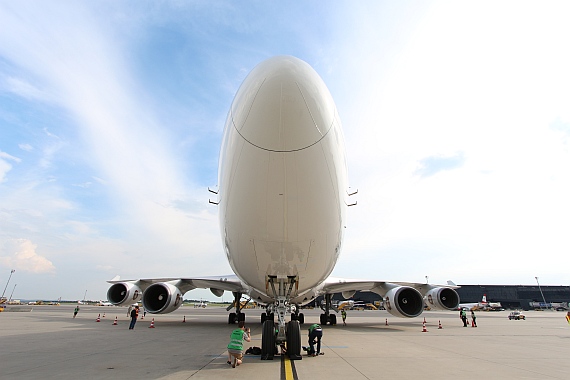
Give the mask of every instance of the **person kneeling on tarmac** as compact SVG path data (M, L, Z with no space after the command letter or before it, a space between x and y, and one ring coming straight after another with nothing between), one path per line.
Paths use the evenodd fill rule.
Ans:
M307 352L309 356L316 356L322 354L320 353L321 343L321 339L323 334L321 326L318 324L314 324L309 327L308 332L308 339L309 347ZM316 352L314 347L315 343L317 345Z
M233 330L230 336L231 340L227 347L229 359L227 363L232 365L233 369L234 368L242 363L243 355L243 342L244 340L248 342L251 340L250 329L245 327L245 321L239 321L238 325L238 329Z

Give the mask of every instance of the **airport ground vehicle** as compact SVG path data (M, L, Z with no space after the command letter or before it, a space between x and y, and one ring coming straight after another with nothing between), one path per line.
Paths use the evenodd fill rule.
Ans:
M518 311L514 311L510 313L508 317L509 320L521 320L519 319L525 320L526 318L526 317L522 312Z

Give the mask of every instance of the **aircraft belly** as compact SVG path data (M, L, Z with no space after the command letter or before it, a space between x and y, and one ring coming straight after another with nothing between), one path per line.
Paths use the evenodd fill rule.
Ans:
M338 257L342 236L342 218L343 206L337 178L331 178L330 166L335 164L328 152L326 139L310 148L295 152L272 152L263 150L246 143L240 149L239 161L229 191L224 197L226 242L231 255L230 263L236 274L250 285L258 289L265 289L266 275L286 276L299 275L299 291L313 287L329 275Z

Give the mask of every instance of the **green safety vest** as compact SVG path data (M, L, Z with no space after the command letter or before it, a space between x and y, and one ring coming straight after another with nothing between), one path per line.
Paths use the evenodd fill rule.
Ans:
M313 330L317 329L321 329L320 325L318 324L314 324L310 326L309 328L309 332L310 334Z
M243 351L243 342L244 330L240 329L237 329L231 332L231 340L227 347L229 349L238 350Z

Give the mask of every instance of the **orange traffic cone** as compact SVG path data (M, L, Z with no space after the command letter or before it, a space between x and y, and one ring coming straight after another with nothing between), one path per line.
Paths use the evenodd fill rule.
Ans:
M118 323L117 324L118 320L118 318L117 315L114 321L113 325L117 325Z
M472 319L471 327L476 327L475 322L475 321L476 320Z
M442 329L441 321L439 319L438 323L439 321L438 328L438 329Z
M385 325L388 326L388 321L386 317Z
M423 327L422 332L428 332L427 328L426 327L426 323L424 322L422 323Z
M100 314L99 314L96 320L96 322L100 322Z
M182 322L185 323L186 321L185 315Z
M149 328L155 328L154 323L154 317L151 322L151 326L150 324Z

